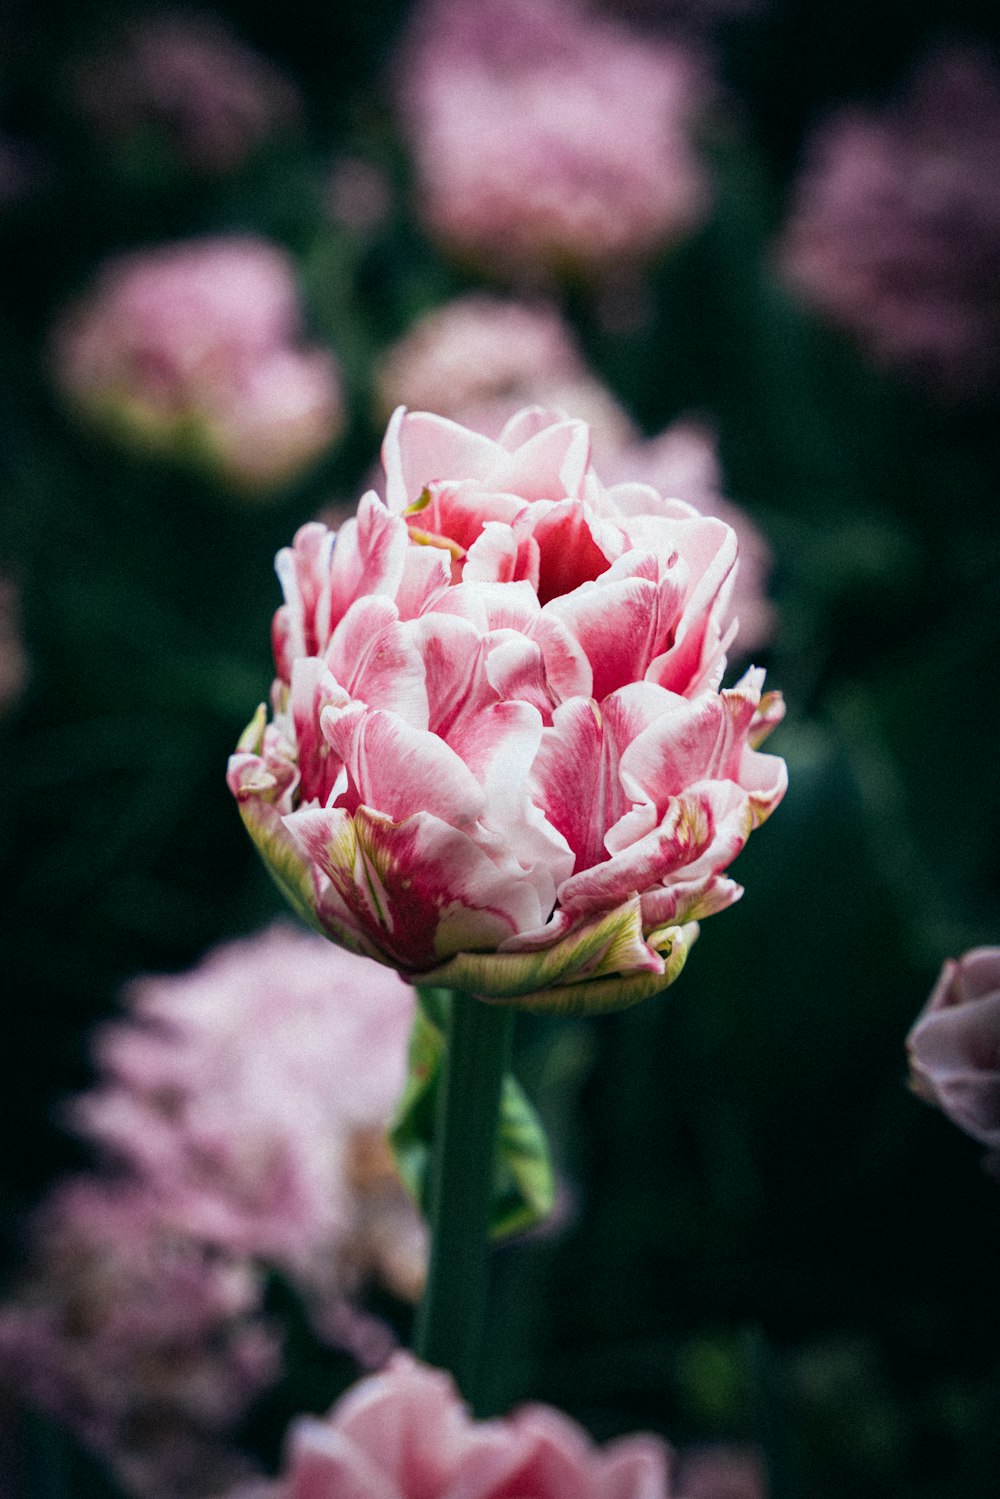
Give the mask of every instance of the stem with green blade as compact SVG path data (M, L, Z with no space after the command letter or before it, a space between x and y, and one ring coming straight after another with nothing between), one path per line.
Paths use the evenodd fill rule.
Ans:
M466 1400L475 1408L488 1284L490 1226L496 1165L499 1106L503 1079L508 1069L515 1012L512 1007L492 1005L457 990L451 996L443 1076L438 1101L429 1184L430 1258L427 1282L418 1317L415 1344L418 1355L429 1364L449 1370Z

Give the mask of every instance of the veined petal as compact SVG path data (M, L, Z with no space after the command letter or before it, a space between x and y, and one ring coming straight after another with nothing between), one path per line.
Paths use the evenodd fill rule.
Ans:
M450 746L435 735L412 727L396 714L382 710L362 712L327 709L323 716L323 731L347 768L351 788L350 803L371 807L397 823L422 811L456 828L471 831L485 809L485 796L479 781Z
M550 415L537 409L520 413L507 424L498 439L499 459L490 476L491 485L511 491L529 501L579 499L590 459L590 432L585 423L569 418L552 421L545 418Z
M519 1007L558 1013L592 1013L625 1008L660 991L676 980L698 931L696 923L657 931L654 946L642 938L637 900L577 928L551 946L521 953L505 951L489 954L460 953L451 961L417 978L414 982L458 988L487 1000L516 1002ZM632 966L623 966L632 956Z
M386 479L387 504L390 511L400 515L431 482L452 479L485 479L502 455L496 443L445 418L426 412L409 412L401 406L393 414L388 426L381 453Z
M714 811L709 798L696 794L687 794L671 801L660 825L635 843L592 867L580 870L563 883L557 891L560 909L569 912L592 912L605 909L661 883L669 876L693 863L712 845L716 832Z
M326 654L327 662L336 679L348 689L350 696L373 708L383 708L397 713L416 728L427 728L428 702L423 659L409 629L399 623L397 607L391 599L378 595L367 595L354 600L336 628Z
M498 867L470 836L424 811L398 822L364 805L352 816L340 809L308 809L289 814L284 823L300 855L324 872L355 924L385 960L410 972L428 969L460 952L492 951L509 936L545 920L531 878L515 878L510 866Z
M230 759L229 784L237 799L241 817L273 880L296 911L308 924L318 927L315 905L315 890L309 864L285 829L282 816L255 784L253 757L238 753Z
M373 490L362 496L355 519L345 522L338 533L332 559L330 587L330 617L332 626L339 622L354 600L363 595L382 594L394 598L402 580L409 540L405 522L389 513Z
M309 522L298 529L292 547L281 548L275 559L275 567L286 603L275 614L272 629L272 644L278 677L290 682L292 661L297 657L321 654L330 637L330 575L336 534L318 522Z

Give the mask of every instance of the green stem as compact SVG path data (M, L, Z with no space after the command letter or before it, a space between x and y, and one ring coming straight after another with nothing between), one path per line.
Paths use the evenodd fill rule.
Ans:
M415 1347L422 1360L450 1371L465 1399L475 1408L488 1282L489 1235L496 1161L499 1107L503 1077L508 1070L515 1009L490 1004L456 990L451 996L446 1049L435 1124L429 1198L431 1244L428 1277L418 1316Z

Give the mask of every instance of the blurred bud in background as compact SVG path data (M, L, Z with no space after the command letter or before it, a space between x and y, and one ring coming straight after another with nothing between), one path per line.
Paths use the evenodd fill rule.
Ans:
M84 418L133 449L181 460L246 493L261 493L291 481L332 445L343 425L342 390L336 361L327 349L303 344L293 264L284 250L255 237L222 237L188 241L118 257L108 262L80 301L63 314L52 335L54 378L68 402Z
M389 1327L361 1309L360 1293L373 1280L402 1300L420 1296L426 1260L425 1229L396 1172L385 1132L405 1078L414 993L391 972L295 928L278 926L215 950L188 974L139 979L126 992L127 1019L106 1026L97 1039L99 1084L70 1107L71 1120L98 1148L108 1172L58 1187L37 1222L35 1271L12 1302L0 1308L0 1381L59 1417L113 1464L138 1494L203 1494L220 1485L215 1454L251 1403L280 1373L280 1336L264 1317L265 1269L277 1268L300 1297L316 1337L373 1367L395 1346ZM147 1426L163 1438L148 1442Z
M710 190L690 139L705 89L692 58L679 48L644 40L612 22L591 17L566 0L424 0L398 62L397 85L403 122L415 159L418 210L432 236L452 254L496 275L532 285L561 274L594 277L644 262L691 231L705 215Z
M913 1088L922 1098L940 1108L954 1123L990 1150L989 1163L994 1172L1000 1172L1000 947L973 949L958 960L947 960L926 1006L907 1038Z
M516 412L528 404L559 408L591 425L596 454L611 452L637 436L632 423L607 389L588 371L568 325L551 304L513 301L484 293L474 293L456 299L426 314L386 353L376 377L379 419L387 420L397 405L436 412L495 438Z
M241 166L263 142L300 120L301 102L295 85L274 63L249 47L215 18L194 12L155 10L138 19L103 52L78 68L74 89L77 106L93 128L134 167L174 160L196 172L212 176L224 174Z
M970 48L937 50L916 73L908 92L880 112L853 109L836 114L820 126L810 145L778 254L786 278L819 312L851 333L876 362L903 371L946 401L994 399L1000 366L1000 181L996 166L1000 148L1000 73L985 53Z

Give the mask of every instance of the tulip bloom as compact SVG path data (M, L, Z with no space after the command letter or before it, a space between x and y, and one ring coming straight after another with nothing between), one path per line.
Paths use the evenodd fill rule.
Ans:
M753 669L732 689L719 688L735 625L727 619L738 545L731 527L638 483L604 488L591 466L586 425L533 407L512 418L496 441L428 413L395 413L383 446L387 500L369 492L336 536L319 523L306 524L276 561L286 600L274 619L275 678L270 722L262 706L230 761L229 780L247 826L270 868L297 908L332 939L400 970L406 978L534 1008L602 1009L626 1006L665 987L680 971L700 919L729 905L743 892L724 870L786 789L785 764L752 747L780 717L780 698L761 696L763 673Z

